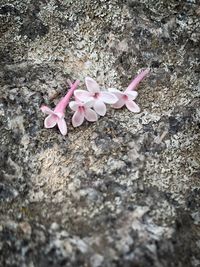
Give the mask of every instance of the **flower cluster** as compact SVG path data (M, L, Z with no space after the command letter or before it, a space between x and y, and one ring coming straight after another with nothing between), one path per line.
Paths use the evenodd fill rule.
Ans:
M149 69L146 69L136 76L127 88L123 92L114 88L109 88L106 90L101 90L97 82L89 77L85 77L85 82L87 90L78 90L77 88L79 84L78 80L73 84L69 81L70 88L65 97L60 100L56 106L54 110L52 110L46 106L42 105L41 110L42 112L49 115L45 118L44 124L45 128L52 128L57 125L62 135L67 135L67 127L65 119L64 120L66 107L69 105L70 109L74 112L72 119L72 125L76 127L80 126L84 121L85 119L90 122L94 122L98 120L98 116L104 116L106 113L106 104L110 104L114 108L118 109L123 107L125 105L129 111L137 113L140 112L140 108L134 101L138 94L135 90L138 85L146 76L149 72ZM74 95L74 100L70 102L70 98Z

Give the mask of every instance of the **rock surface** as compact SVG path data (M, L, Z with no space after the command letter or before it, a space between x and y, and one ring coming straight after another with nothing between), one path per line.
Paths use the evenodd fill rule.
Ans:
M0 0L0 144L1 148L0 173L0 267L33 267L86 266L95 267L141 267L200 266L200 151L199 144L200 40L200 6L198 0L73 0ZM67 111L69 135L63 138L56 129L47 130L43 128L44 115L38 110L42 103L53 107L60 97L66 93L66 78L79 79L83 82L84 77L88 75L94 78L103 86L124 89L138 71L147 67L151 67L151 75L140 85L137 101L141 108L141 113L133 114L125 109L116 111L109 109L107 114L96 123L90 124L86 123L75 130L71 125L71 112Z

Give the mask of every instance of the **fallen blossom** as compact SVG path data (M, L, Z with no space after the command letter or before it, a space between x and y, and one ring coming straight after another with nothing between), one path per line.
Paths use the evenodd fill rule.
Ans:
M77 87L79 83L78 79L74 84L71 84L70 89L67 93L64 98L62 98L56 106L54 110L52 110L48 107L44 105L41 107L41 111L44 113L50 115L45 119L44 124L45 128L52 128L56 126L57 125L62 135L66 135L67 133L67 127L66 122L64 118L65 110L69 102L72 95L73 95L74 91Z
M89 77L86 77L85 80L86 86L88 91L84 90L76 90L74 93L75 97L81 101L85 102L86 101L91 98L94 100L93 109L94 107L95 112L101 116L104 116L106 113L106 107L105 103L108 104L113 104L117 102L118 100L118 98L113 94L109 92L105 91L101 91L99 86L95 80Z
M69 107L75 112L72 118L72 124L74 127L78 127L79 126L83 123L84 119L85 119L91 122L97 121L98 119L96 112L91 108L94 104L94 100L92 99L85 102L82 102L77 99L75 101L71 101L69 104Z
M136 91L134 91L138 85L146 76L149 72L149 69L147 69L138 74L123 93L122 91L121 91L114 88L108 88L109 92L113 93L118 99L118 101L112 105L112 107L117 109L121 108L125 105L130 111L136 113L140 112L140 108L139 107L135 102L134 100L135 100L138 94Z
M121 108L125 105L131 112L136 112L134 113L140 112L140 108L139 107L133 100L135 100L138 94L136 91L122 92L114 88L110 88L109 91L115 94L118 98L117 104L116 102L112 107L117 109Z

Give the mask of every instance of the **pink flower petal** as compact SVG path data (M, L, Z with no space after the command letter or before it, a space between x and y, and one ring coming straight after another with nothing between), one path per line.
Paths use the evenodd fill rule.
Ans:
M136 97L138 96L138 93L135 91L128 91L126 92L125 90L125 95L127 95L129 99L129 100L133 100L137 98Z
M79 106L78 102L74 101L71 101L69 104L69 108L70 106L71 110L76 111L77 111L77 110Z
M93 93L97 93L101 91L100 90L99 86L95 80L89 77L86 77L85 80L86 86L88 90L89 91Z
M81 125L83 123L84 119L84 112L82 112L78 110L74 113L74 114L72 118L72 123L73 127L77 127Z
M114 94L107 92L101 92L100 97L103 102L109 104L113 104L117 102L118 100L118 99Z
M96 112L94 111L90 108L85 108L85 117L88 121L93 122L98 120L98 118Z
M100 100L96 100L98 101L95 101L94 105L94 109L98 115L99 114L100 116L104 116L106 113L106 107L104 103Z
M133 101L131 100L127 100L129 101L125 101L127 102L125 103L127 108L132 112L136 113L140 112L140 109L138 105Z
M90 98L91 97L91 93L85 90L75 90L74 92L74 96L79 100L83 101L87 101L89 97Z
M117 109L122 108L125 104L125 100L122 96L116 103L112 105L112 107Z
M59 119L64 118L64 113L58 112L54 112L54 116L55 114Z
M93 107L94 103L95 102L93 98L89 98L91 99L89 100L88 101L84 103L84 106L89 108L92 107Z
M64 118L60 118L62 119L59 119L57 123L58 125L58 127L62 135L66 135L67 133L67 127L66 122Z
M109 88L108 91L115 95L119 100L124 94L123 92L118 90L114 88Z
M46 118L44 122L45 129L46 128L53 128L57 123L58 117L56 115L52 114L47 117Z
M44 105L40 107L41 111L46 114L51 115L49 114L54 114L54 112L48 107Z

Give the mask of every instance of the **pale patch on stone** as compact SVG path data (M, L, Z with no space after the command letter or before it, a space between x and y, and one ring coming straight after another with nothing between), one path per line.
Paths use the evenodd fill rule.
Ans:
M51 198L53 194L55 198L54 201L59 201L59 202L63 199L62 192L63 191L64 193L66 186L66 185L70 180L69 174L72 167L73 166L69 167L70 159L65 157L60 154L59 149L57 145L54 145L53 147L42 151L40 154L36 155L37 158L40 163L40 165L41 171L39 175L34 175L32 178L32 182L34 186L34 191L37 190L41 190L47 194L49 199L50 198ZM36 194L39 198L38 200L42 197ZM57 197L55 195L56 193Z
M12 118L9 118L8 121L8 128L16 132L17 131L19 130L23 135L25 133L24 120L24 116L22 115L18 115L20 116L16 116Z

